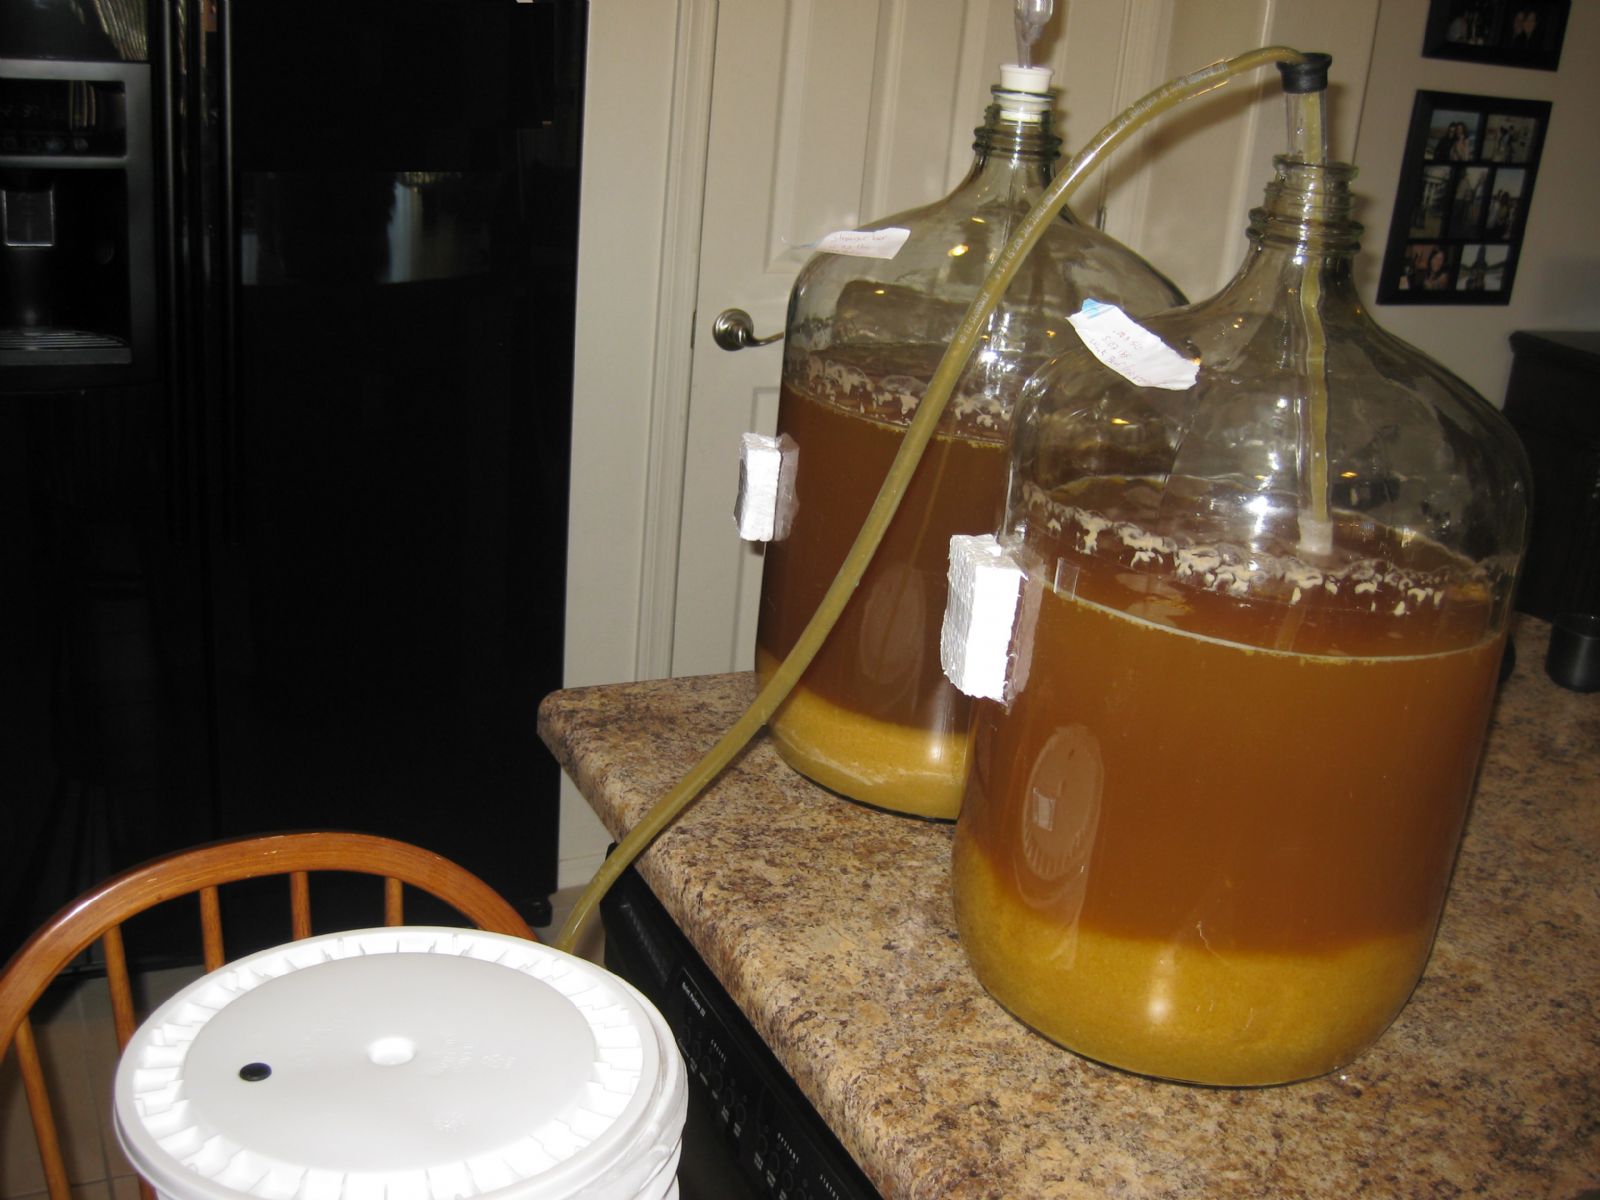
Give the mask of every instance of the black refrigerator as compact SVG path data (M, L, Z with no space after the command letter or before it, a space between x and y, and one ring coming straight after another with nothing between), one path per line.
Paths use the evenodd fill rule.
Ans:
M0 958L82 887L155 854L217 838L282 829L349 828L412 840L464 863L540 921L556 882L558 771L535 737L536 702L560 684L585 4L579 0L8 0L0 6L0 782Z

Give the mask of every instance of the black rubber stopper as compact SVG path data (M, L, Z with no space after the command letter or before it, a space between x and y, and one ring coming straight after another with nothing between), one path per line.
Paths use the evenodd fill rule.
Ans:
M1319 52L1310 52L1305 55L1306 62L1281 62L1277 64L1281 74L1284 91L1293 94L1313 93L1326 90L1328 83L1328 71L1332 61L1331 55Z
M241 1067L238 1073L240 1078L247 1082L257 1082L267 1079L272 1073L272 1068L268 1064L260 1062L252 1062Z

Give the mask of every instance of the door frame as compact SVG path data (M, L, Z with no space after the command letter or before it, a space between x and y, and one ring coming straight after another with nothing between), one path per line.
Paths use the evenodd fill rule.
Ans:
M565 683L569 686L666 675L670 664L678 530L681 511L700 235L718 9L717 0L679 0L673 5L590 5L590 68L585 97L583 173L573 397L573 485L569 535Z
M670 664L702 208L719 0L648 4L590 3L585 95L574 355L570 505L567 540L563 683L565 687L665 676ZM587 882L603 860L610 837L566 774L562 774L558 888Z

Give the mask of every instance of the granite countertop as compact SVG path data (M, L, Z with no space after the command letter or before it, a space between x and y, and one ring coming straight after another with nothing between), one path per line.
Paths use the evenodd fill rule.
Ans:
M1518 662L1498 701L1473 810L1431 964L1410 1003L1378 1044L1345 1070L1304 1084L1259 1090L1220 1090L1161 1083L1096 1065L1057 1047L1009 1017L975 981L957 939L947 886L952 827L870 810L816 787L783 765L763 734L639 861L641 874L876 1186L888 1197L1489 1196L1575 1198L1600 1184L1600 694L1565 693L1542 673L1549 626L1523 617L1516 632ZM539 732L611 831L620 836L732 722L754 694L753 675L724 675L568 690L544 699Z

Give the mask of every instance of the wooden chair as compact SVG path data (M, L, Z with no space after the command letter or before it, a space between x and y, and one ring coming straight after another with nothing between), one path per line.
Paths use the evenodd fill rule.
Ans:
M61 1146L28 1013L53 980L98 938L102 943L118 1050L125 1048L137 1025L122 935L123 922L155 905L198 892L205 970L212 971L225 964L218 886L222 884L272 875L288 875L292 937L297 940L311 935L309 871L360 873L384 877L384 924L403 925L402 890L408 884L445 901L480 929L534 940L532 930L509 902L464 868L430 851L386 838L347 833L313 833L274 835L219 842L171 854L130 869L70 902L25 943L0 972L0 1062L14 1042L51 1200L72 1200ZM153 1194L141 1180L141 1194L148 1200Z

